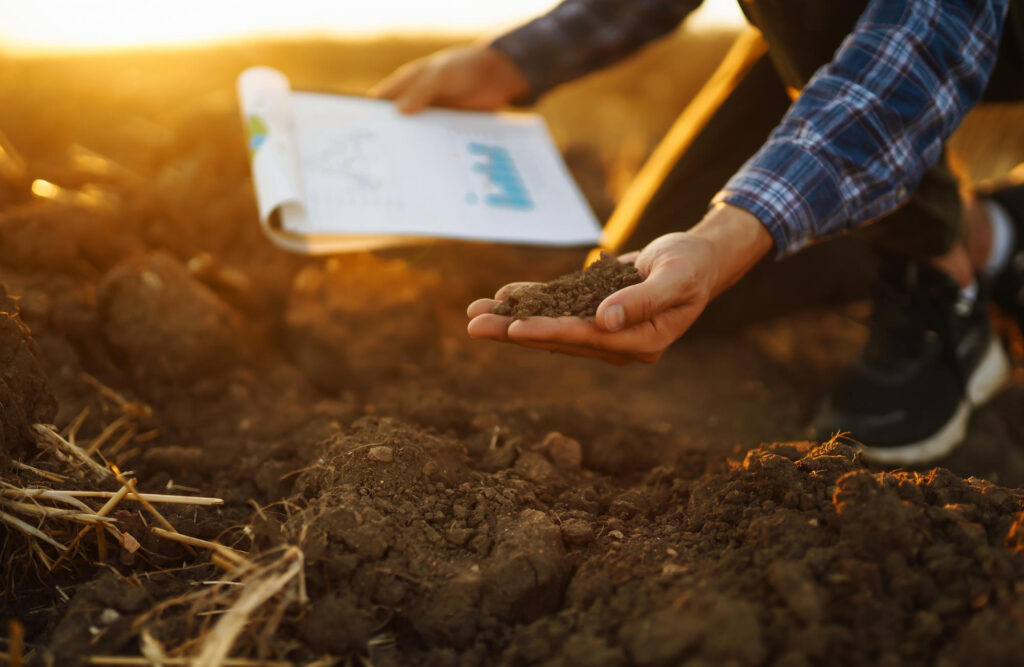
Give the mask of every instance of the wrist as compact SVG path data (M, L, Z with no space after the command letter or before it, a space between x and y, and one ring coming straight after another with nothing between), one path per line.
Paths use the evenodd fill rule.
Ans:
M711 296L716 297L736 282L772 250L774 241L767 229L754 215L743 209L727 204L721 203L714 206L689 233L708 242L716 270L715 278L711 288Z
M512 101L526 97L530 92L530 84L517 63L509 56L499 49L486 45L483 52L490 79L498 83L505 92L508 100Z

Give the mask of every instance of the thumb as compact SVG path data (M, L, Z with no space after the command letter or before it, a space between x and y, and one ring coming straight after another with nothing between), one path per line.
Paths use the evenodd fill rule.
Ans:
M596 322L599 327L609 332L616 332L650 320L663 311L681 305L687 301L687 292L678 275L669 270L655 268L643 282L623 288L609 296L600 304L596 313Z
M402 114L415 114L429 106L438 97L438 79L436 74L426 73L411 83L396 99L396 107Z

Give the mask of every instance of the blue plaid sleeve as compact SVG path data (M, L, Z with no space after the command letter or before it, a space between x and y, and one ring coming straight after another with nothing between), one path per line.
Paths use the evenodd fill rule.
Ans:
M531 85L530 100L535 99L558 84L574 79L619 60L646 43L666 34L678 26L683 19L700 4L702 0L566 0L546 14L496 39L491 45L509 56L521 69Z
M927 169L938 160L943 145L982 94L996 58L997 47L1008 0L873 0L830 64L818 70L764 146L734 175L713 201L736 205L755 215L771 231L779 257L790 254L814 240L833 235L882 216L904 203Z

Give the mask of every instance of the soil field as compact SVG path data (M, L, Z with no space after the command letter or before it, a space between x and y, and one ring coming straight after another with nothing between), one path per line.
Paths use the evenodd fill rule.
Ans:
M99 528L75 535L49 516L30 521L62 545L80 544L73 557L1 521L0 621L1 652L39 664L111 664L110 655L174 665L167 656L220 665L227 654L256 664L489 665L1016 665L1024 652L1024 387L1016 384L973 418L967 444L940 467L921 471L869 469L851 442L806 442L804 426L821 395L864 340L864 304L778 317L741 330L687 337L655 365L619 368L467 339L464 306L511 280L545 280L578 269L586 252L456 244L326 258L301 258L275 249L259 231L232 84L241 66L261 62L281 67L294 79L355 90L434 43L381 46L268 45L168 54L4 62L0 70L0 284L0 459L5 503L29 486L120 492L113 473L57 460L47 422L96 461L110 460L135 479L140 492L222 498L223 505L159 505L165 523L194 541L186 546L140 505L119 504ZM616 198L616 180L632 170L693 89L683 86L666 102L663 79L643 58L548 100L543 108L597 211ZM575 123L583 93L608 104L585 141ZM700 40L702 59L712 65L726 38ZM120 544L104 536L103 525L115 525ZM646 99L658 113L633 113Z

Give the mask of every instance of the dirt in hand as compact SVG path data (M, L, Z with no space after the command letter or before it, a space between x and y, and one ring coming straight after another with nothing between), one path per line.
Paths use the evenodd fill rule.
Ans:
M620 262L612 255L602 252L599 260L583 270L557 278L549 283L526 285L515 290L503 301L494 306L492 313L522 319L532 316L558 317L563 316L592 317L596 315L597 308L604 299L615 292L643 280L634 265Z

